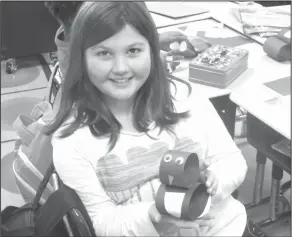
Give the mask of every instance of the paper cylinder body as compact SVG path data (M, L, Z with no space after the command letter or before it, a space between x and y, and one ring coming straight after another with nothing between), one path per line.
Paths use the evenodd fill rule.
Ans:
M286 61L291 59L291 44L288 44L281 40L275 37L269 37L265 42L263 46L264 51L271 57L277 61L282 62Z
M164 215L171 215L177 217L177 218L193 220L197 219L208 213L211 203L211 198L206 190L206 186L202 184L198 184L197 188L193 189L188 189L173 187L171 187L161 184L157 193L155 203L156 203L156 207L159 212Z
M159 175L161 183L170 186L174 186L182 188L194 188L198 181L200 175L199 162L198 156L194 153L191 153L171 150L166 153L162 159L160 164Z

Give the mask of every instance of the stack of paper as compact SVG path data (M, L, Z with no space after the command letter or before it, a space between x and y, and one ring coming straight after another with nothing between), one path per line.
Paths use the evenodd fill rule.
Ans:
M290 26L290 13L285 11L272 11L267 8L259 8L256 10L249 11L246 7L245 9L239 9L240 14L241 18L243 24L246 24L252 26L263 26L278 27L289 28Z
M277 35L282 29L290 28L291 24L290 17L290 12L286 9L276 8L278 9L264 7L252 8L244 7L246 8L233 9L233 13L242 24L244 33L248 35L257 35L261 37L268 37Z

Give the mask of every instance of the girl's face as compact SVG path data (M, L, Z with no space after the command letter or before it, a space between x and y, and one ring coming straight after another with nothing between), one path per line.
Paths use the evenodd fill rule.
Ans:
M150 73L151 67L151 59L150 46L146 38L145 38L133 27L127 24L121 31L100 43L86 49L85 54L85 60L87 69L87 73L91 82L103 93L105 101L114 100L118 101L125 100L131 100L146 81Z

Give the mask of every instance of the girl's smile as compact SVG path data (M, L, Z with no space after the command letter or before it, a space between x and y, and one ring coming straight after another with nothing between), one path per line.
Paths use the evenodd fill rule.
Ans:
M117 78L113 79L111 78L110 80L119 85L124 85L131 81L134 77L132 76L133 77L129 77Z

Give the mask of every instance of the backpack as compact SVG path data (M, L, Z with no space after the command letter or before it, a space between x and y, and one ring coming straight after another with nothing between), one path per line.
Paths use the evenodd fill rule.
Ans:
M1 236L21 236L25 237L48 236L58 237L59 236L95 236L95 234L93 226L89 216L79 197L73 189L71 189L65 185L59 180L54 172L54 167L52 162L44 177L42 180L32 203L29 203L19 208L14 206L7 206L1 213ZM46 204L40 205L39 203L42 193L49 181L50 177L53 177L54 185L55 190L45 203Z
M34 106L29 116L19 115L12 125L18 136L14 147L15 159L13 163L13 171L17 187L19 191L26 203L32 202L40 183L49 167L52 161L52 153L51 136L48 136L43 133L44 125L50 122L58 109L58 105L55 99L60 85L60 81L55 80L58 76L58 63L53 70L49 83L48 90L45 100ZM51 179L44 190L40 199L40 203L43 204L53 192Z
M51 121L57 108L53 107L60 84L58 80L55 80L59 67L57 63L53 71L49 82L48 93L45 100L34 106L31 112L30 116L19 115L14 123L14 128L19 138L15 143L15 159L13 163L13 170L17 186L26 203L23 207L7 206L1 213L1 236L95 236L95 234L91 220L82 202L76 192L65 185L58 177L54 170L52 159L52 153L51 136L47 136L42 132L46 123Z
M15 181L18 189L27 204L28 203L32 202L37 190L42 180L52 161L52 153L51 136L45 135L42 131L44 128L44 124L43 120L47 115L50 116L52 109L51 105L47 101L43 101L33 107L30 116L19 115L13 125L16 132L19 138L15 143L14 149L15 159L13 163L13 172L15 177ZM44 204L47 199L53 192L52 180L49 181L41 195L40 204Z

